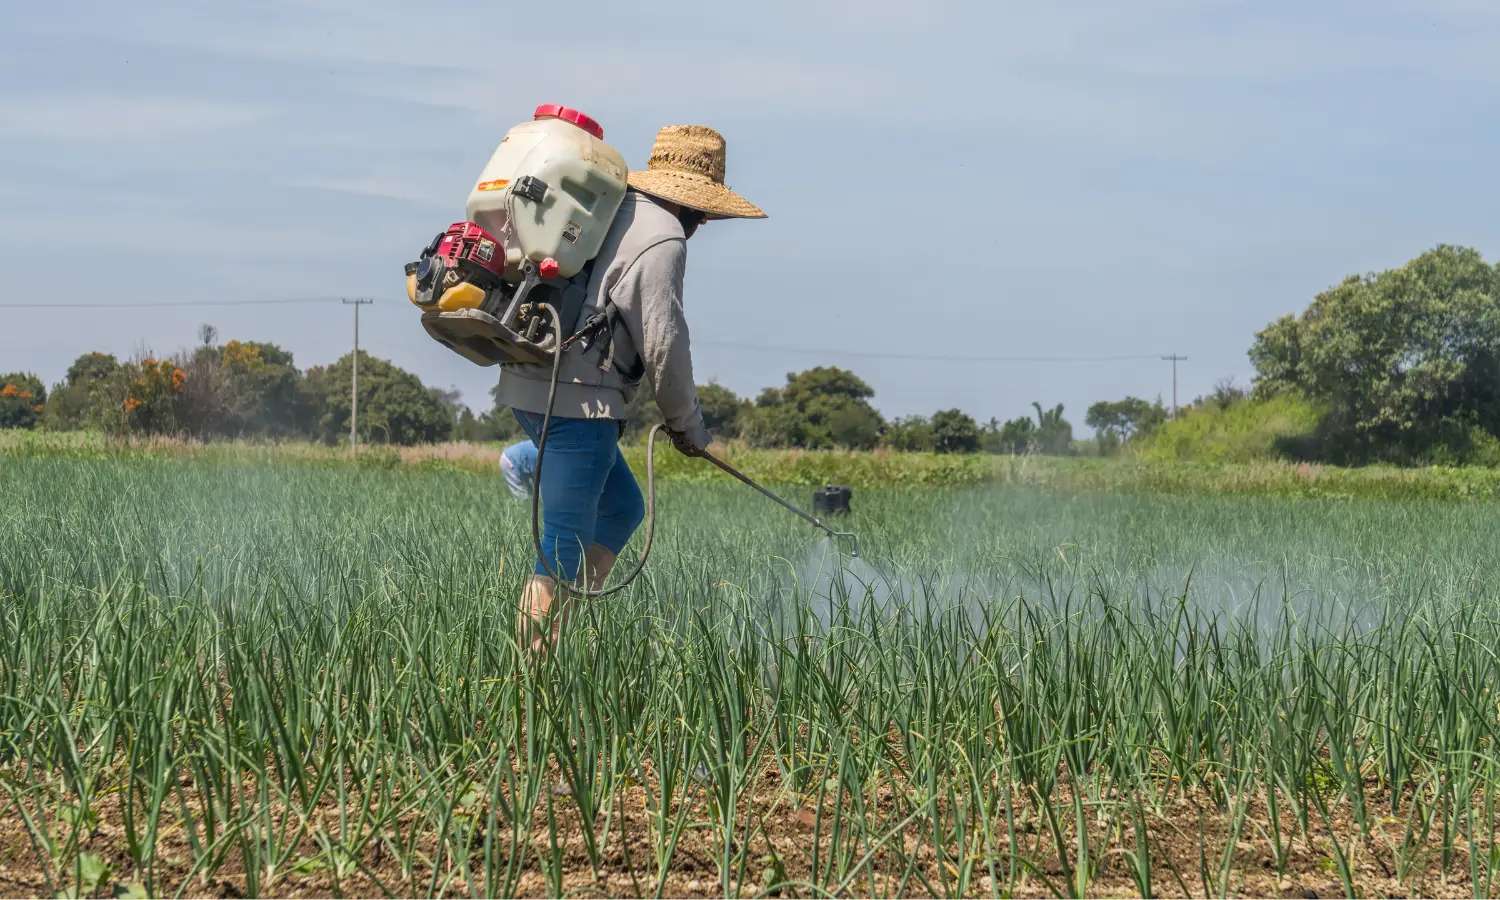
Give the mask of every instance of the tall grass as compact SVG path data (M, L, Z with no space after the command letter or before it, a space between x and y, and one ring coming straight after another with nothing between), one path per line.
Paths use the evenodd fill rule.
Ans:
M329 446L305 441L265 442L239 441L204 442L157 436L119 439L92 432L50 433L0 429L0 457L67 459L167 459L208 464L283 464L321 468L385 469L402 467L493 476L504 444L461 442L403 447L365 444L355 455L345 446ZM994 456L828 450L759 450L737 444L715 446L715 452L765 482L809 486L838 482L858 486L916 486L953 487L991 480L997 468ZM657 460L657 470L663 479L700 482L724 479L716 469L674 453L663 453ZM637 473L644 473L645 442L624 447L627 460Z
M1160 458L1102 458L966 455L872 451L757 449L735 443L714 449L748 475L767 484L806 487L837 483L862 488L946 489L1000 484L1051 488L1071 492L1121 492L1211 495L1271 495L1321 499L1486 500L1500 499L1500 469L1475 466L1396 467L1383 465L1354 468L1270 461L1231 461ZM464 442L406 447L364 446L354 455L346 448L303 442L200 442L158 437L119 440L93 433L48 433L0 429L0 459L166 461L188 465L264 467L270 465L333 470L415 470L494 478L503 444ZM664 481L712 484L730 484L729 477L702 462L665 451L657 457L657 474ZM626 461L643 478L644 446L625 446Z
M0 524L0 848L23 892L308 894L908 895L1271 894L1296 891L1494 893L1500 634L1491 541L1500 517L1490 506L1055 494L1028 488L862 492L855 523L874 565L841 570L810 550L807 529L746 491L706 485L667 484L653 563L637 587L583 610L540 665L517 647L513 604L530 557L526 514L497 481L439 472L188 466L170 461L11 459L0 464L7 503Z
M1279 454L1279 444L1300 439L1305 440L1315 432L1324 412L1315 403L1294 395L1285 394L1269 398L1236 402L1222 408L1211 404L1188 410L1178 419L1165 422L1151 433L1132 442L1131 451L1137 458L1153 461L1193 460L1226 463L1246 463L1276 458Z

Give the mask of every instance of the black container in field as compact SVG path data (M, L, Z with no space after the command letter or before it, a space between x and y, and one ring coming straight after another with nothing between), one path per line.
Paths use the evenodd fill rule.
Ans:
M817 489L813 493L813 510L816 515L844 515L850 512L850 502L852 495L852 490L846 486L835 486L832 485Z

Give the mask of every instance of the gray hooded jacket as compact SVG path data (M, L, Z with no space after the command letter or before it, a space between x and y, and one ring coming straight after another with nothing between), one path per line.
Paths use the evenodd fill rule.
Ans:
M652 196L628 190L594 263L586 304L578 324L603 309L606 296L618 307L620 322L613 335L612 359L607 367L600 368L607 354L599 341L582 353L576 346L564 354L553 414L558 417L625 419L626 407L640 384L626 377L637 372L650 383L667 427L685 435L696 447L705 448L712 439L703 422L696 391L682 299L687 243L679 219ZM551 367L536 365L507 365L502 369L497 398L502 405L539 414L545 412Z

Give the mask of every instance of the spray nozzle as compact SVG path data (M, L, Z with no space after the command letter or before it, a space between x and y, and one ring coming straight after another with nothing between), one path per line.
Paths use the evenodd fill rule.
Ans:
M850 552L851 558L860 559L859 545L857 535L851 532L836 532L830 530L828 533L832 539L846 538L850 541L851 548Z

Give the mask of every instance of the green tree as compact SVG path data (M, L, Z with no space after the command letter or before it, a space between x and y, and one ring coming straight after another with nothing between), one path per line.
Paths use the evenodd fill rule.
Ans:
M228 420L238 435L248 435L278 437L310 429L311 423L298 422L298 390L301 374L294 364L292 354L273 344L261 342L243 342L231 340L224 346L221 367L226 376Z
M46 401L46 391L43 382L33 374L18 372L0 376L0 428L9 429L19 428L30 429L37 427L41 420Z
M939 453L976 453L980 447L980 432L977 424L972 417L957 408L936 412L932 418L932 428L934 435L934 450Z
M1064 407L1061 403L1048 410L1044 410L1038 402L1032 402L1037 415L1036 429L1031 436L1031 440L1037 452L1049 455L1069 455L1072 450L1072 427L1063 416Z
M894 450L909 452L933 452L936 446L936 436L931 422L925 417L918 415L912 415L895 419L888 424L885 432L881 439L881 445Z
M632 441L643 439L654 425L664 422L655 400L654 389L648 379L643 379L634 391L626 408L625 430L622 436L625 440Z
M341 436L325 432L324 421L329 418L329 406L331 391L331 378L328 366L315 366L306 369L298 388L298 407L300 411L301 421L308 423L307 434L312 439L334 444ZM347 398L348 381L343 385ZM347 429L342 433L347 436Z
M828 442L819 446L835 446L853 449L872 449L878 444L884 427L883 418L866 403L839 403L823 413L822 424L826 431Z
M804 438L805 430L805 420L795 405L785 402L782 390L775 388L766 388L757 397L753 405L742 411L737 426L740 436L756 447L786 447L800 445Z
M70 366L66 374L66 385L71 386L82 384L95 384L106 380L118 374L121 365L113 355L96 352L80 355Z
M998 419L992 416L989 420L979 427L981 452L992 454L1010 453L1014 452L1013 448L1005 446L1001 436L1002 425Z
M443 441L450 437L456 423L450 402L441 391L424 385L419 378L387 361L361 351L359 361L359 399L358 432L361 441L405 445ZM303 392L305 402L310 409L321 410L316 436L331 444L348 435L350 420L350 390L352 378L352 354L346 354L329 367L309 369Z
M1300 316L1283 316L1257 334L1249 355L1256 368L1255 392L1262 397L1282 392L1297 392L1327 410L1320 427L1325 456L1337 462L1462 458L1474 446L1489 446L1500 432L1500 270L1485 263L1478 251L1441 244L1397 269L1350 278L1318 295Z
M701 411L705 425L716 439L729 440L738 436L738 421L741 413L748 403L740 398L731 390L712 381L706 385L698 385L697 390Z
M486 434L483 440L511 443L522 438L525 434L510 408L500 403L499 396L499 381L490 388L491 409L477 419Z
M1159 401L1154 404L1139 398L1129 396L1119 401L1103 401L1092 404L1086 412L1085 423L1094 429L1101 453L1109 453L1138 435L1147 434L1166 420L1166 411Z
M187 374L172 361L149 356L123 367L128 379L128 390L124 404L126 428L132 433L141 434L176 435L182 430L179 406Z
M476 416L470 408L465 405L460 409L452 436L454 441L475 442L486 442L495 440L493 430L487 415Z
M868 402L874 394L873 388L851 372L834 367L819 367L799 373L789 373L784 388L763 391L752 410L747 411L743 433L752 443L762 446L793 446L810 448L845 447L864 450L876 445L884 428L884 421Z
M299 387L303 375L294 365L292 354L271 343L231 341L220 347L206 342L178 362L186 377L179 405L180 424L186 431L201 438L221 437L284 437L296 434L310 435L314 424L303 412ZM210 327L200 332L209 340L217 335Z
M1211 406L1219 410L1225 410L1234 405L1249 399L1249 391L1235 384L1234 378L1228 377L1216 382L1211 393L1194 399L1193 406L1201 408Z
M112 355L94 352L81 355L70 366L63 381L50 392L43 414L43 426L51 430L93 429L110 433L123 433L127 427L125 407L132 380L129 371Z
M994 452L1019 455L1032 452L1037 429L1036 423L1028 417L1017 417L1007 421L994 432L993 444Z

